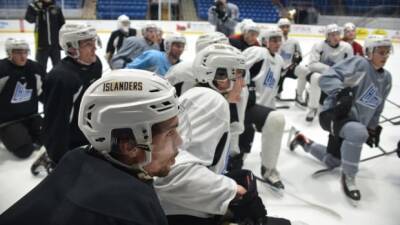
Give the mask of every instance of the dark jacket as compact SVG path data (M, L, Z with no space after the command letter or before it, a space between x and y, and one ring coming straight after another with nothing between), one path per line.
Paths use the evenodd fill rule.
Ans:
M30 23L35 23L35 46L39 48L44 48L57 46L59 49L59 31L63 24L65 24L65 20L62 12L60 7L59 7L52 2L49 4L35 0L28 6L25 17L26 21Z
M115 50L119 50L123 43L123 41L126 37L135 36L136 36L136 29L134 29L130 28L128 33L123 32L119 29L112 32L106 48L106 53L109 53L114 54ZM115 46L115 44L116 40L117 42Z
M38 113L38 102L42 87L42 82L46 74L43 68L38 63L28 59L28 60L25 66L18 66L14 64L8 58L0 60L0 124L9 121L19 119Z
M128 172L114 166L102 158L89 153L80 148L71 151L62 159L53 172L31 191L0 216L0 225L29 225L33 224L50 225L123 225L128 224L133 225L168 225L165 216L154 190L151 185L140 180Z
M44 144L51 159L57 163L64 154L69 150L88 143L78 126L78 114L81 100L84 93L89 85L101 77L102 71L102 66L99 57L96 62L88 66L80 64L70 57L64 57L49 73L44 83L44 111L45 115L44 122L44 129L45 139Z

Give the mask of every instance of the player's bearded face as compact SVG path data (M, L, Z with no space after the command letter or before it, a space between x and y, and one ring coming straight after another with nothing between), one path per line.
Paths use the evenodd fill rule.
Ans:
M143 167L145 171L146 171L152 176L164 177L167 176L172 166L175 162L175 158L178 153L178 147L182 144L182 140L177 130L178 124L178 116L161 123L158 130L156 134L153 134L152 149L152 158L151 162Z
M288 34L290 30L290 26L286 25L282 25L284 26L280 26L280 28L285 36L288 35Z
M24 66L26 64L28 55L28 50L18 49L14 50L13 49L11 56L11 61L16 65L20 66Z
M254 31L250 31L248 32L244 35L244 39L247 44L252 45L256 44L257 42L257 38L259 34L259 33Z
M329 45L334 46L338 45L341 39L340 36L340 32L333 32L328 34L328 39Z

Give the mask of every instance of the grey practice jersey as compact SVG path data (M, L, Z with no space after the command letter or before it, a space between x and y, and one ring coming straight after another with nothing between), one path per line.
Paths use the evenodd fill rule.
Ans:
M129 37L124 40L124 41L122 45L117 54L116 54L112 57L111 64L112 69L120 69L125 67L125 65L141 54L145 51L150 49L154 49L159 50L159 45L154 43L150 45L144 38L140 37Z
M197 85L196 84L196 83L193 73L192 61L183 61L173 66L169 69L165 75L165 77L173 86L181 84L181 90L179 94L181 95L189 89Z
M283 40L283 42L279 52L284 62L284 68L285 68L292 64L292 60L295 52L298 52L301 56L302 54L302 52L298 41L294 39L288 38L287 40Z
M353 54L353 50L350 44L349 44L341 40L337 47L332 47L325 41L315 44L312 49L310 55L309 68L311 72L315 72L322 73L330 67L344 59L350 58Z
M392 84L391 74L387 71L383 69L379 71L375 70L369 60L360 56L355 56L337 64L324 73L319 82L322 91L329 95L325 101L323 107L323 111L333 107L335 102L335 96L338 91L346 87L353 87L355 101L352 106L350 118L358 121L370 128L375 128L378 124L380 115L383 109L385 100L389 94Z
M187 134L190 128L191 138L184 138L182 146L168 176L155 179L154 184L155 189L160 199L161 204L167 215L190 215L205 218L214 215L222 215L226 213L230 201L235 197L237 185L235 181L228 177L221 174L224 169L227 157L229 142L229 125L230 121L228 104L222 95L209 88L198 87L194 87L183 94L179 99L181 105L185 112L187 120L180 121L178 131L183 134Z

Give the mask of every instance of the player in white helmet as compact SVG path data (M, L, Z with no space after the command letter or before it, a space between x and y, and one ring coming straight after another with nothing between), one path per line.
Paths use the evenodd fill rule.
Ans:
M168 176L155 181L155 188L165 211L170 225L187 224L207 224L216 225L221 223L217 218L230 212L234 216L227 221L241 224L245 221L253 223L277 225L288 225L292 222L282 218L267 217L265 207L258 195L256 182L251 172L246 170L239 170L223 175L230 144L232 122L237 119L232 110L232 104L228 105L227 100L232 103L237 102L243 81L242 77L246 67L244 57L238 50L231 46L218 44L214 44L199 52L196 56L194 63L195 77L201 87L195 87L188 90L180 96L180 102L187 116L187 120L179 125L179 131L183 133L190 132L192 138L185 143L176 159L176 163ZM203 106L205 101L208 105L207 109Z
M172 67L168 71L165 76L168 81L176 88L178 96L179 96L189 89L195 86L196 84L193 73L193 60L186 60L179 63ZM199 36L196 41L195 48L197 54L203 49L213 44L218 43L225 44L229 44L228 38L223 34L219 32L210 32L212 33L207 33Z
M275 110L275 98L278 87L278 83L283 65L283 58L279 55L279 51L282 41L282 33L278 28L274 28L261 33L261 38L263 47L254 46L247 49L243 52L246 58L246 63L249 69L251 82L249 88L250 92L245 113L244 126L244 132L240 135L239 140L240 154L232 157L231 171L242 167L244 155L250 152L254 136L255 131L261 132L262 137L261 150L261 174L266 181L275 187L283 189L284 185L281 181L279 173L276 167L281 147L281 142L285 123L285 119L282 113ZM256 100L256 94L254 88L257 92L258 97Z
M128 16L124 15L120 15L118 18L118 29L112 32L107 45L106 52L106 56L105 56L108 62L110 62L112 57L121 47L123 43L125 38L133 36L136 36L136 29L130 27L130 20Z
M346 23L343 27L344 32L343 34L343 38L342 40L349 43L352 46L354 55L358 55L363 56L363 49L361 45L356 41L355 42L356 36L356 26L352 23Z
M63 223L67 221L72 224L141 224L168 225L165 215L158 198L151 184L153 176L162 177L168 174L177 154L182 141L177 131L179 106L174 88L165 80L150 72L139 70L115 70L95 82L88 88L83 96L80 108L78 121L79 127L89 142L89 146L80 147L69 152L57 166L58 168L23 198L2 214L1 219L2 224L52 224L56 221Z
M42 93L42 82L46 74L42 66L38 63L29 59L30 47L26 40L19 38L9 38L5 40L5 49L7 57L0 60L0 106L2 109L0 112L0 141L4 144L5 148L18 158L25 158L29 157L35 148L40 148L41 144L42 119L38 114L38 107L39 97Z
M378 147L382 128L379 124L379 118L384 108L384 103L392 87L392 78L390 73L383 68L393 50L392 44L390 39L386 37L377 35L373 35L368 37L365 41L365 57L358 56L347 59L336 64L328 70L324 72L319 82L321 89L329 96L325 99L320 118L320 123L322 128L329 132L329 140L326 147L314 142L307 138L302 134L297 134L291 144L292 151L297 145L301 145L305 151L310 153L325 164L330 170L341 165L342 171L341 181L344 192L350 199L356 203L360 201L361 197L361 193L355 182L363 143L367 143L371 147Z
M237 48L242 51L251 46L259 46L258 37L260 33L260 30L257 24L251 20L247 20L242 22L240 29L241 30L241 34L237 35L233 35L229 37L229 41L231 45Z
M156 24L152 23L146 23L141 29L142 37L129 37L125 39L118 53L113 56L111 60L111 69L118 69L125 68L126 64L131 62L145 51L152 49L159 50L160 46L158 33L160 29Z
M142 69L155 72L160 75L164 76L170 68L180 62L180 57L183 52L185 48L186 42L186 38L182 34L178 33L174 33L166 36L164 40L165 52L162 52L158 50L148 50L144 52L136 58L130 63L126 65L126 68L137 69Z
M302 53L301 48L299 42L295 39L288 37L290 31L291 23L289 19L285 18L281 18L277 23L278 27L282 30L283 38L281 48L279 53L284 61L284 75L280 79L278 83L278 87L279 87L277 95L277 99L281 101L281 95L283 88L285 78L289 78L296 79L297 77L295 74L296 67L299 65L302 60ZM303 101L299 98L295 98L296 101L300 103Z
M60 31L60 45L67 56L60 61L50 72L44 83L44 111L45 117L44 121L45 147L51 159L57 164L62 156L71 149L88 143L86 139L80 131L77 125L79 107L82 96L89 85L101 77L102 71L102 65L100 59L96 56L96 51L99 39L96 32L95 28L89 25L77 24L65 24Z
M328 70L332 66L337 63L352 56L353 56L353 50L350 44L341 40L341 28L335 24L326 25L325 32L326 39L325 40L315 44L311 50L309 62L307 66L300 65L296 72L298 79L297 87L296 91L298 96L302 96L306 85L306 81L309 81L310 87L308 105L308 111L306 117L306 121L311 122L317 114L319 106L325 96L321 95L321 91L318 83L322 73Z

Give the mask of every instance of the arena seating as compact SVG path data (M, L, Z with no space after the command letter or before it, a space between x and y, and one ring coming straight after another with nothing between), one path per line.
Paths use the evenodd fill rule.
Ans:
M32 0L1 0L0 3L0 9L25 9ZM77 9L82 8L83 4L83 0L64 0L64 8L69 9ZM60 0L56 0L57 4L60 5L61 5L62 1Z
M128 16L132 19L145 19L147 13L148 1L146 0L98 0L97 5L97 19L117 19L122 13Z

